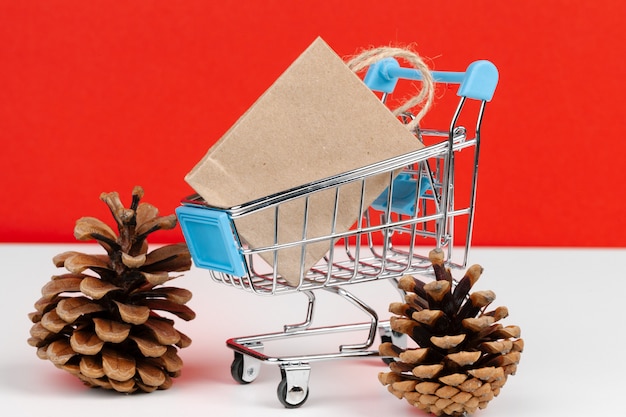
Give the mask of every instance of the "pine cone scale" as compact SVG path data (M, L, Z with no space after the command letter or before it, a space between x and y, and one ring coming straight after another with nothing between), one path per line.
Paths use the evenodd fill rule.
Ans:
M95 300L99 300L112 291L121 290L121 288L116 286L112 284L93 277L86 277L81 280L79 290L85 295Z
M92 355L87 355L82 357L79 365L80 373L90 378L96 379L105 376L105 374L100 358Z
M61 331L66 325L67 327L67 322L61 318L55 310L51 310L43 315L41 319L41 324L44 328L52 333L57 333Z
M118 381L113 378L109 377L109 381L112 388L119 392L126 393L130 393L134 392L137 388L135 380L130 379L122 381Z
M167 351L167 347L157 342L157 341L146 336L142 337L136 336L129 336L134 341L141 352L145 357L159 357L163 355Z
M93 217L84 217L77 220L74 230L74 235L77 240L90 240L92 239L91 235L97 234L112 241L116 240L115 232L105 223L98 219Z
M84 355L92 356L97 354L101 351L104 346L105 341L98 337L97 335L90 331L77 331L79 330L73 332L70 338L70 344L73 350L78 353Z
M59 277L51 281L45 285L42 289L42 296L47 297L52 297L61 293L68 292L80 292L80 285L83 278L81 277L69 276L64 277Z
M47 358L51 361L56 365L63 365L69 360L77 354L71 347L70 343L66 340L57 340L48 345L47 351L46 349Z
M154 310L167 311L173 314L186 321L194 320L195 314L188 306L166 300L158 299L148 299L141 302L143 307L144 306L150 310Z
M151 332L158 342L164 345L170 345L178 343L180 340L180 335L174 328L172 324L166 321L158 319L151 318L142 325Z
M53 334L52 332L48 330L39 322L38 322L33 326L32 326L30 330L31 340L37 341L39 343L45 340L51 335Z
M165 381L165 375L159 367L151 365L145 362L137 366L137 370L142 381L145 385L154 386L158 386L162 385Z
M97 336L104 342L116 343L120 343L127 339L130 333L131 327L130 325L112 320L93 317L93 321L95 325L94 329Z
M183 305L190 301L192 294L190 291L183 289L171 287L160 287L162 288L155 289L152 293L153 296L164 296L168 300L179 305Z
M168 347L166 353L159 358L162 360L165 367L169 372L177 372L182 369L183 363L179 356L176 354L176 350L172 347Z
M124 304L118 301L114 301L117 306L120 315L122 320L126 323L138 325L145 323L149 318L151 309L147 306L143 305L134 305Z
M103 306L92 302L93 301L85 297L72 297L70 298L65 298L58 302L56 309L57 315L69 324L75 322L80 317L84 315L98 312L106 310Z

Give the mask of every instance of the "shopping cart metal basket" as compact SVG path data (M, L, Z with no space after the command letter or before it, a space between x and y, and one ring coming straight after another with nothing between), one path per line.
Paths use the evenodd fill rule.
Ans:
M463 267L467 264L473 226L480 143L480 131L486 104L492 99L498 80L498 71L490 61L474 61L464 72L432 71L436 83L456 86L459 99L446 129L420 129L418 136L427 146L419 150L226 209L213 208L196 195L184 199L176 212L195 265L209 270L214 281L259 295L273 296L282 294L303 293L308 297L307 313L303 323L284 326L283 330L275 333L233 338L227 341L235 356L231 368L233 379L243 384L251 382L257 377L261 364L274 364L280 368L282 377L277 391L280 402L287 408L299 407L308 399L311 362L330 359L378 356L378 352L371 348L379 331L382 339L402 344L401 336L390 331L389 322L379 320L376 311L345 288L349 285L377 280L389 279L395 285L404 274L427 274L431 272L428 251L434 247L444 249L449 267ZM307 204L317 192L334 193L333 219L341 209L339 196L345 186L361 188L361 202L356 223L349 231L332 231L321 236L310 237L307 233L307 220L314 215L315 206ZM271 356L264 352L264 343L304 336L360 330L368 335L363 343L343 345L336 352L305 354L293 356ZM316 290L329 291L352 303L368 315L370 322L317 327L312 327ZM391 57L371 65L363 81L385 101L394 90L399 79L420 81L421 73L414 69L402 67ZM240 239L234 224L237 219L260 211L270 212L274 229L273 244L252 248ZM280 207L295 200L303 203L301 238L290 242L279 241ZM278 271L278 253L286 248L298 254L300 265L297 281L284 279ZM387 188L368 208L363 202L363 195L368 179L382 175L387 176ZM309 269L304 266L305 251L309 245L325 245L326 255ZM462 174L455 158L462 151L470 156ZM459 122L470 112L473 126L465 127ZM459 190L458 179L463 175L463 190ZM458 224L463 224L462 233L456 233Z

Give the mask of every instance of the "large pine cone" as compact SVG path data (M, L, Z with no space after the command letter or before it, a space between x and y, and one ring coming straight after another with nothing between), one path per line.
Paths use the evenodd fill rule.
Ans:
M486 311L495 298L493 291L478 291L468 294L471 288L482 273L482 267L475 265L469 268L457 285L444 265L443 251L437 249L430 252L430 256L436 279L426 284L411 276L404 276L398 285L407 293L405 303L391 303L390 310L395 316L391 318L391 330L408 335L416 344L418 348L402 349L389 342L380 345L380 355L396 358L390 364L390 372L380 373L378 378L397 398L404 398L411 404L432 414L458 416L484 408L497 395L509 376L515 373L523 347L519 326L505 326L496 322L508 316L508 308L500 307Z
M182 362L177 350L192 343L188 337L174 328L174 321L161 315L157 311L173 314L184 320L192 320L196 314L185 305L192 295L188 290L161 285L174 278L170 273L188 270L191 266L190 254L185 244L166 245L148 253L147 236L157 230L174 228L177 224L175 215L161 217L154 206L139 201L144 196L141 187L134 187L130 209L123 206L117 193L102 193L101 198L109 207L117 224L119 236L107 225L94 217L83 217L77 221L74 231L77 240L95 240L105 248L106 254L90 255L77 252L66 252L53 257L56 267L64 267L70 272L54 276L42 289L42 296L35 304L36 311L28 315L33 323L28 343L36 348L38 356L75 375L90 387L100 387L126 393L138 391L151 392L157 389L167 389L181 372Z

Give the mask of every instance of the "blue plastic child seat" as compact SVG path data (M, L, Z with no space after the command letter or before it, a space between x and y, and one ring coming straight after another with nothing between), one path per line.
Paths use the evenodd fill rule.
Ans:
M416 215L416 194L418 189L417 184L417 179L413 178L410 174L402 173L395 178L393 182L393 189L391 203L391 211L395 213L411 216ZM383 212L387 209L387 203L389 190L388 188L373 202L372 207ZM428 178L422 176L420 180L420 197L423 197L427 191L431 189L431 184Z

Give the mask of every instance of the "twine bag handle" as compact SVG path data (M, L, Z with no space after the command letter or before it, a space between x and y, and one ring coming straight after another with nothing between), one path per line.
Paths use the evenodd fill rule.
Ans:
M420 56L416 53L408 49L395 47L376 47L362 52L358 55L348 60L346 64L353 72L358 73L373 64L385 58L400 58L406 61L416 69L420 71L422 75L422 87L418 94L408 99L398 107L391 112L397 116L401 115L416 107L421 107L419 111L406 126L411 132L419 132L419 124L424 115L429 111L434 99L434 81L431 73L428 67Z

